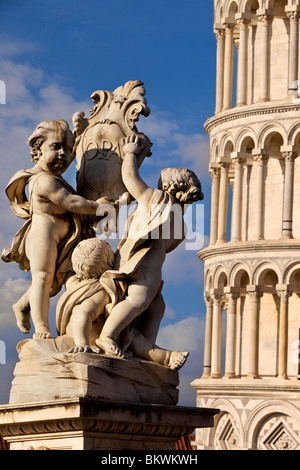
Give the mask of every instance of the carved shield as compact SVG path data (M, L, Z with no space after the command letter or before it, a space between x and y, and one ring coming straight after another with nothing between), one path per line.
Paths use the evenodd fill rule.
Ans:
M139 166L146 156L150 156L151 143L145 135L138 132L136 124L141 114L147 117L150 113L145 97L145 90L141 81L130 81L112 92L98 90L91 97L95 105L90 111L92 115L87 119L82 111L73 115L74 134L76 139L75 144L75 151L77 162L77 190L79 194L88 199L95 200L101 197L107 197L116 200L127 191L122 180L121 172L122 160L122 143L125 138L133 134L140 135L146 144L138 158Z

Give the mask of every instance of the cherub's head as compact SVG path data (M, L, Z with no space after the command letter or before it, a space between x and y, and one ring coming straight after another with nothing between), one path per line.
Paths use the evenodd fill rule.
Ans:
M158 188L168 193L173 195L180 203L190 204L193 202L201 200L204 198L201 187L201 183L196 175L193 171L183 168L168 168L163 170L162 170L160 179L158 184Z
M31 147L31 153L32 161L36 163L46 171L49 171L56 174L61 174L67 169L74 158L72 155L72 150L74 142L74 138L68 124L65 120L56 120L52 121L44 121L39 124L31 136L27 140L28 145Z
M96 278L97 280L107 270L112 268L114 263L114 253L110 245L105 241L98 238L93 238L91 239L83 240L75 248L72 255L72 266L78 280L80 280Z

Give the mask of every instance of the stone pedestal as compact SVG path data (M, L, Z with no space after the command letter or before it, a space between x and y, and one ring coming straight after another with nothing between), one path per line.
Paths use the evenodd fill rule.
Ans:
M141 403L171 405L178 405L178 394L179 376L178 372L154 363L134 358L126 359L99 354L89 354L85 353L73 354L68 353L69 349L74 346L73 338L66 336L48 340L25 340L18 344L19 361L16 365L10 395L10 404L49 402L59 399L71 399L81 397L107 401L114 403Z
M18 344L19 361L16 365L10 396L10 404L0 407L0 434L9 444L11 450L27 450L31 449L64 450L175 450L175 444L183 436L191 434L196 428L211 427L216 410L182 407L177 407L178 395L179 373L166 367L136 358L126 359L99 354L80 353L72 354L67 351L74 345L73 339L67 336L49 340L25 340Z
M175 443L183 436L191 434L197 428L203 428L212 427L214 416L219 411L207 409L154 405L132 404L119 404L83 398L60 400L50 402L0 406L0 433L9 444L11 450L144 450L153 450L160 451L175 450Z

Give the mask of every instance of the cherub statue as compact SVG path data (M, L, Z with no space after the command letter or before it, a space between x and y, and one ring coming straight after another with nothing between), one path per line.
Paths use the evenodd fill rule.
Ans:
M66 290L59 299L56 312L56 325L59 336L66 335L73 337L75 344L68 352L74 354L82 352L87 353L99 353L95 341L99 336L106 320L106 307L111 301L116 305L120 299L102 285L101 277L105 271L112 268L114 261L114 254L109 244L105 241L98 238L91 238L80 242L73 251L72 258L72 264L73 272L66 282ZM177 370L182 367L186 360L188 353L162 349L147 339L137 328L128 328L121 334L119 339L121 343L127 343L130 336L130 352L123 355L128 358L133 354L137 357L163 365L173 370Z
M108 270L102 277L102 284L108 286L110 290L122 288L125 295L121 301L114 305L104 325L100 336L96 341L97 346L104 352L118 356L124 357L125 352L120 345L120 335L146 311L156 312L151 307L152 302L157 300L160 295L162 279L162 267L167 253L176 248L183 240L185 236L183 230L177 230L176 224L182 228L184 211L186 207L195 201L203 199L200 182L194 173L185 169L167 169L162 171L158 189L151 188L140 178L136 157L140 153L143 142L139 136L133 135L125 140L123 149L124 157L122 167L122 176L124 184L130 194L137 202L133 213L129 216L127 228L116 253L115 266L113 271ZM152 331L158 331L159 324L161 317L159 313L148 319L148 323L152 322ZM164 227L168 225L168 236L164 237ZM176 237L175 231L180 232ZM153 342L153 337L149 339Z
M48 319L48 314L50 298L58 293L65 281L67 273L71 266L70 259L72 251L81 238L81 214L96 214L98 207L103 203L109 202L105 197L95 201L90 201L78 195L75 191L61 176L67 169L73 160L72 149L74 139L67 122L63 120L41 122L27 141L31 149L32 161L36 164L33 168L15 173L5 190L12 209L17 216L27 220L15 237L11 248L6 248L2 254L2 259L6 262L16 261L24 271L30 270L32 275L32 283L30 288L19 301L13 307L19 328L26 334L30 329L30 311L35 330L34 338L51 338ZM29 200L24 192L28 185Z

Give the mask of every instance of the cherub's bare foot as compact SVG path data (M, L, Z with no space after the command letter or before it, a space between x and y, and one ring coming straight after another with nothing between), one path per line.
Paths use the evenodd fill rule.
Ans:
M89 353L96 354L96 351L91 348L90 346L86 345L77 345L69 350L68 352L71 353L75 354L80 353Z
M171 370L179 370L185 363L189 354L188 352L181 352L173 351L171 354L169 361L169 366Z
M50 329L44 328L40 328L38 329L37 329L33 336L33 339L52 339L52 336L49 330Z
M21 332L28 334L31 328L30 319L30 310L24 310L23 311L18 302L12 306L17 321L17 325Z
M115 341L108 337L103 338L99 337L95 342L99 349L109 355L111 355L124 358L125 356L124 352L122 350Z

